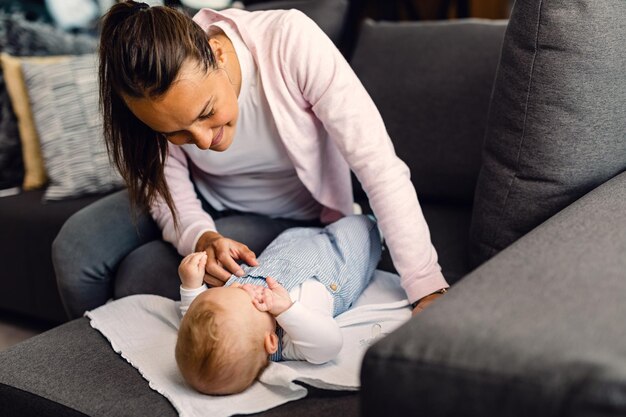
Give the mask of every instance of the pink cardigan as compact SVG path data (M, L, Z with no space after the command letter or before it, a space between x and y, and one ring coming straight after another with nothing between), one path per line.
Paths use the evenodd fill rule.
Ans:
M395 266L401 277L401 283L411 302L449 285L442 275L428 229L411 182L409 169L396 155L380 114L354 72L334 45L313 21L297 10L252 12L233 9L220 12L204 9L193 18L206 31L213 22L227 20L236 28L255 59L278 131L300 179L316 200L324 206L322 221L326 223L353 212L353 200L349 169L352 168L367 194L391 253ZM187 162L182 148L171 145L166 170L166 177L179 214L180 234L174 230L172 215L164 202L158 201L150 211L163 231L164 239L174 244L182 256L191 253L198 238L205 230L215 230L214 221L202 209L189 177ZM316 127L321 123L328 135L320 136Z

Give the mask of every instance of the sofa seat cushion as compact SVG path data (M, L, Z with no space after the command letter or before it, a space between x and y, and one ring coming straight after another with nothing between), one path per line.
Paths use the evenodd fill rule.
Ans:
M39 416L71 417L83 415L92 416L158 416L162 417L177 416L176 411L165 398L150 388L139 372L114 352L107 340L96 330L91 327L87 318L82 318L67 323L15 346L0 354L0 407L3 417L30 417ZM280 417L285 416L321 417L338 415L349 417L358 415L358 392L335 392L310 389L308 397L267 411L259 415Z
M73 213L102 197L100 194L76 199L57 202L42 203L44 189L39 190L26 191L14 196L0 198L0 251L7 262L3 262L2 286L0 292L0 308L57 323L67 321L57 289L51 258L51 245L62 225Z
M481 173L477 184L471 244L472 263L480 264L589 191L626 169L626 22L626 3L622 1L581 0L574 2L563 0L516 1L506 34L491 104Z
M449 293L368 351L362 369L362 408L367 416L386 416L391 408L396 415L409 415L416 410L428 417L447 416L594 417L626 415L626 302L626 256L626 172L595 190L516 242L451 288Z

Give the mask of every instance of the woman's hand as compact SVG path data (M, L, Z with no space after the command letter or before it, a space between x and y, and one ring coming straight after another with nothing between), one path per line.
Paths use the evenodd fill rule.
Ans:
M256 255L245 245L241 243L223 236L216 232L209 231L204 233L200 238L196 246L196 250L206 252L207 258L205 269L204 281L211 286L223 286L232 274L239 276L243 275L243 271L236 260L240 260L251 266L257 266Z

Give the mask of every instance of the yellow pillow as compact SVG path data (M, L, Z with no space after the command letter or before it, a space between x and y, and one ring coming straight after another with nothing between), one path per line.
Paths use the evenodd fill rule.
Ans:
M44 162L42 157L39 138L34 121L30 105L28 92L24 81L21 64L24 60L30 63L45 65L59 62L69 59L69 56L31 57L14 57L3 52L0 57L6 86L18 124L25 173L23 187L26 190L39 188L46 184L47 180Z

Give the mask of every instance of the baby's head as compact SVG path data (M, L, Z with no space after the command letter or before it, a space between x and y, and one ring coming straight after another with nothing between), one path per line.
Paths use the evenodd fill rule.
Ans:
M268 356L276 351L279 342L275 332L275 321L269 313L260 311L253 305L251 296L239 286L212 288L204 292L193 301L182 321L179 329L175 355L178 366L185 380L195 389L205 394L220 395L239 393L249 387L269 363Z

